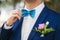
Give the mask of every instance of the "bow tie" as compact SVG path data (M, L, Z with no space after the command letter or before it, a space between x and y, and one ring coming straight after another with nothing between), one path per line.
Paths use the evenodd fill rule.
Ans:
M27 17L25 16L30 15L33 19L35 15L35 10L28 11L24 9L22 9L22 17Z

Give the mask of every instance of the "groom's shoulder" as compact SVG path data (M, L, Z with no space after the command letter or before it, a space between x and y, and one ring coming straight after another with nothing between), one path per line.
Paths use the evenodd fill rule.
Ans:
M60 13L57 12L53 10L49 9L49 15L60 19Z
M60 13L57 12L51 9L46 6L45 5L44 12L45 13L49 14L49 16L51 16L60 17Z
M52 19L50 20L56 21L54 22L60 23L60 13L57 12L51 9L47 8L48 14L49 14L48 17Z
M48 14L49 12L49 15L58 17L59 15L60 17L60 13L57 12L47 7L47 9L46 7Z

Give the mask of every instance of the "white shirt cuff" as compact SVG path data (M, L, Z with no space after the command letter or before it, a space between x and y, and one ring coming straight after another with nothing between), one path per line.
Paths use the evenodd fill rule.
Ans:
M10 29L14 26L7 26L5 23L4 25L4 29Z

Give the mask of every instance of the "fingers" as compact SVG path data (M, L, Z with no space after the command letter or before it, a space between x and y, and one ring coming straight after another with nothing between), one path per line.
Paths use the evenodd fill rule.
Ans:
M20 10L19 9L15 9L17 10L13 10L12 13L11 11L12 15L11 17L15 17L19 19L20 20L22 14Z
M15 18L19 19L20 21L20 16L17 14L13 14L12 17Z
M20 10L17 9L10 12L11 15L8 20L6 24L9 25L13 25L13 24L18 18L20 21L21 15L22 14Z

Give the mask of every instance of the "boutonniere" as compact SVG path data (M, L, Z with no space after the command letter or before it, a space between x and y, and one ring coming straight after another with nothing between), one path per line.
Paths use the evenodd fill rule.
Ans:
M44 24L39 24L38 28L35 27L36 32L37 32L41 33L41 37L44 37L44 35L50 32L54 31L54 29L52 28L48 28L49 23L48 20L45 24L43 23Z

